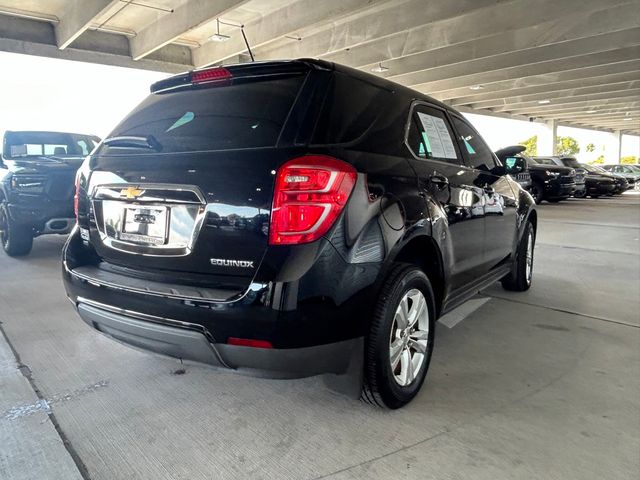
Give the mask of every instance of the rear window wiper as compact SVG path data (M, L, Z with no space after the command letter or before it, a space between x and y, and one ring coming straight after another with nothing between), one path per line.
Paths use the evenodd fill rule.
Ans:
M137 148L150 149L158 152L162 150L162 145L151 135L146 136L116 136L107 138L102 142L106 145L110 147Z

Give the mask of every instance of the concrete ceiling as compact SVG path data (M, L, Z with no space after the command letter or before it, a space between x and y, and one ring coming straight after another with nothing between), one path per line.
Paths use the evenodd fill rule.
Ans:
M640 135L640 9L636 0L211 0L0 0L0 50L13 52L171 72L178 72L201 66L247 60L246 49L240 30L234 24L243 26L257 60L305 57L317 57L369 71L381 65L388 70L376 73L430 95L461 110L538 121L557 120L560 124ZM225 43L209 40L218 31L230 37Z

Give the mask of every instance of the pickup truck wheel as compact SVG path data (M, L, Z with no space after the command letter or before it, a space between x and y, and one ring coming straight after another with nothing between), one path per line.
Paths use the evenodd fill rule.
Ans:
M531 222L528 222L518 248L511 273L504 277L501 281L503 288L510 291L525 291L529 289L532 282L535 241L535 231Z
M531 185L530 190L530 192L536 204L540 204L543 201L544 197L544 187L540 184L539 183L534 181Z
M31 251L33 242L33 235L31 229L22 225L18 225L12 221L8 213L6 202L0 205L0 241L5 252L10 256L21 256L26 255Z
M429 279L424 272L415 266L407 264L397 264L388 275L380 293L375 309L366 343L364 370L364 384L361 398L367 403L384 408L397 409L411 401L418 393L425 379L433 350L435 319L435 304L433 292Z

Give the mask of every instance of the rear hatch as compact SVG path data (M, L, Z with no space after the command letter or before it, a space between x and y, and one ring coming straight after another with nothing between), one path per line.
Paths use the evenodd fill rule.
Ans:
M168 282L200 283L246 288L254 276L268 246L268 231L274 179L277 167L297 154L288 128L310 68L304 63L283 62L267 69L254 66L203 71L201 83L187 74L155 84L156 90L120 124L95 152L90 162L91 174L87 190L91 207L91 242L104 263L101 268L118 270L121 274L164 279Z

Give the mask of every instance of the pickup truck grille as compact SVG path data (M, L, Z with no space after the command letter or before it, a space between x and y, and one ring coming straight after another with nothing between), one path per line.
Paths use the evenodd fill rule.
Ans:
M522 172L514 176L514 178L519 184L523 186L527 186L531 184L531 177L529 173L527 172Z
M74 183L74 177L75 173L69 173L65 174L59 174L51 175L48 183L46 192L52 200L60 201L67 200L71 201L73 197L75 188Z

